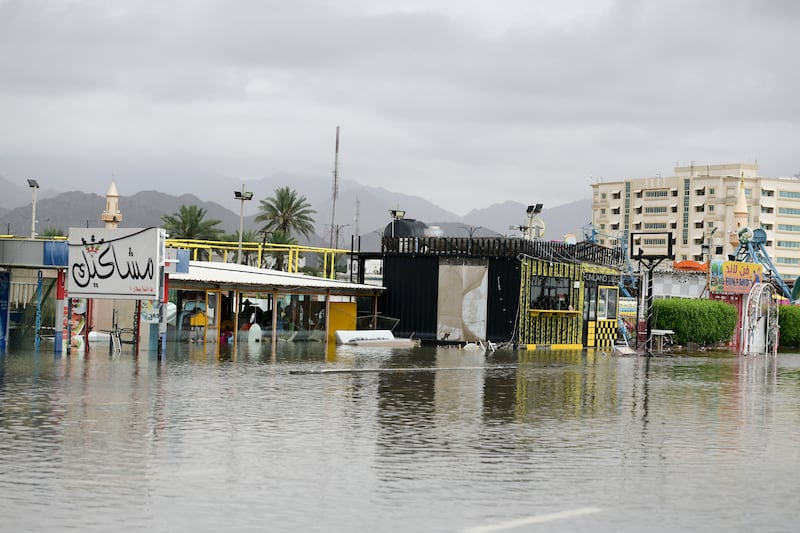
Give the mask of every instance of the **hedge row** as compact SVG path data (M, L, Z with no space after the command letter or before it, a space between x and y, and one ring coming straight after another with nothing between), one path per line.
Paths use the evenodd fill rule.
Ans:
M721 342L727 342L732 338L737 322L737 311L735 306L724 302L708 300L690 299L658 299L653 301L653 329L669 329L675 332L674 338L677 343L684 345L691 343L702 345L710 345ZM781 326L783 318L781 314Z
M800 346L800 306L796 305L782 305L779 310L779 321L780 331L779 346L791 346L793 347Z

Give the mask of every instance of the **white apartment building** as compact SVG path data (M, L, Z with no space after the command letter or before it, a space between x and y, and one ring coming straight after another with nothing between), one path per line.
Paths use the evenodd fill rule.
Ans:
M752 229L762 228L767 234L766 249L775 267L785 282L792 283L800 274L800 178L769 178L758 176L758 164L722 164L675 167L674 176L637 178L620 181L604 181L593 184L592 223L598 244L615 247L624 236L630 254L631 235L640 232L672 232L675 261L690 260L725 259L736 251L738 243L737 231L745 213L736 214L738 200L740 212L746 203L746 225Z

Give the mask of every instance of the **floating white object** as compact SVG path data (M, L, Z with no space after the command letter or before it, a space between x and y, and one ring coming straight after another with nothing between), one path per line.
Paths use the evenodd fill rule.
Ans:
M361 346L365 345L374 346L413 346L418 344L418 341L413 339L396 338L390 330L336 330L335 335L337 344L357 345Z
M261 342L262 338L262 329L257 323L253 323L248 331L248 342Z

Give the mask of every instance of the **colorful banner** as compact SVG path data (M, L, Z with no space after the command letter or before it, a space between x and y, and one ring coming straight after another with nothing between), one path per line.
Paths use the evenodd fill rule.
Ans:
M761 282L763 274L763 269L761 264L731 261L717 260L712 260L709 275L709 291L715 293L738 294L744 294L748 293L753 285Z
M625 332L626 340L635 339L637 335L638 328L637 327L638 303L637 298L627 297L620 297L618 305L619 320L625 328Z

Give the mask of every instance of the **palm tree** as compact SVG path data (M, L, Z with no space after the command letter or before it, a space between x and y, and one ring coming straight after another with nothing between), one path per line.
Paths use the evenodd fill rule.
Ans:
M242 243L251 243L259 241L259 235L256 231L248 229L244 229L242 233ZM253 265L257 256L256 252L252 251L243 250L243 259L242 264ZM239 243L239 232L237 229L233 234L224 234L222 238L224 241Z
M288 232L281 230L274 230L269 236L269 242L274 244L291 245L297 245L297 240L292 237ZM284 270L284 264L286 252L281 250L272 252L270 254L274 259L274 270ZM266 260L265 256L262 260Z
M214 219L205 220L206 210L196 205L182 205L177 213L162 216L163 227L172 239L215 240L219 240L223 234L223 230L216 227L222 221Z
M206 210L196 205L182 205L177 213L162 216L163 227L167 232L170 238L175 239L208 240L219 240L223 234L223 230L216 227L222 221L215 219L205 220ZM200 250L200 256L206 258L206 250Z
M259 209L260 213L254 220L258 222L265 222L261 232L271 233L277 230L285 232L290 235L294 232L307 237L314 231L314 221L312 217L316 212L307 201L305 197L289 187L282 187L275 190L275 196L260 201Z

